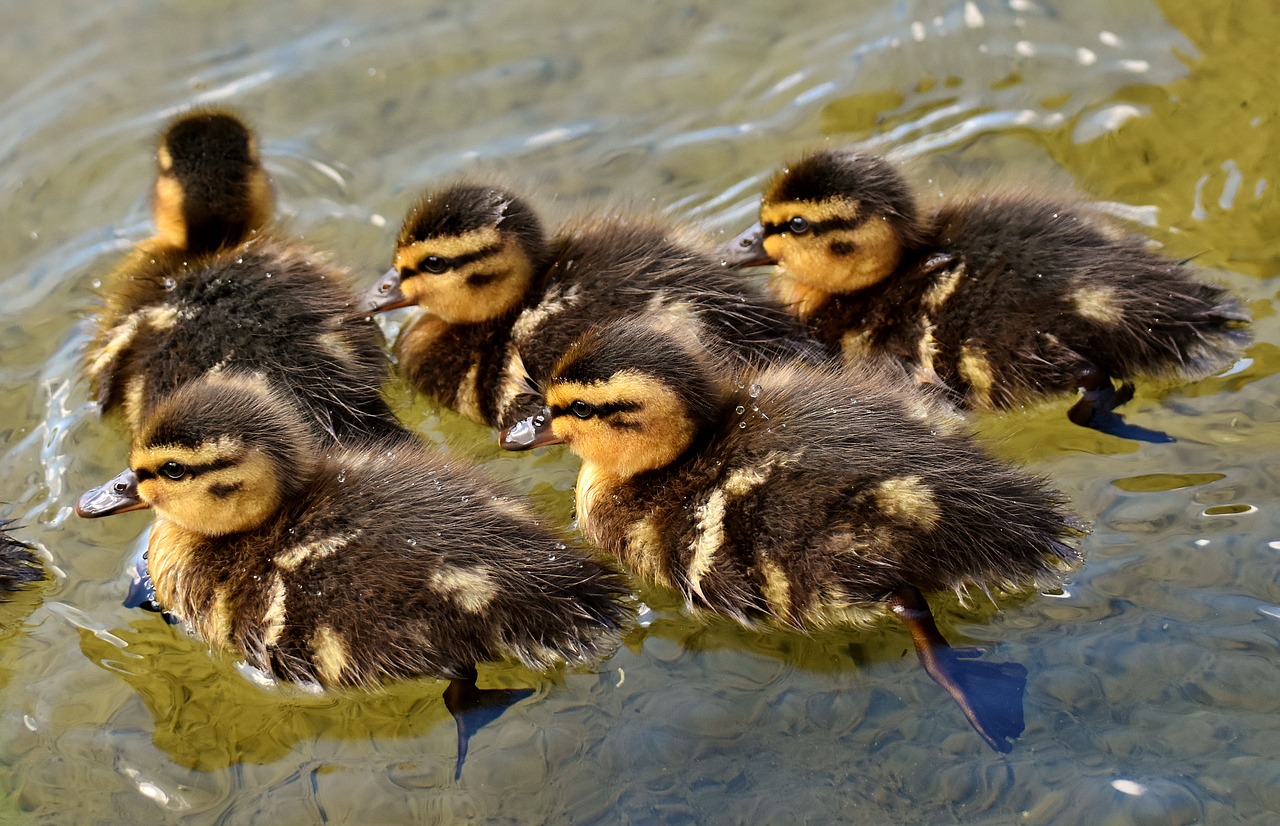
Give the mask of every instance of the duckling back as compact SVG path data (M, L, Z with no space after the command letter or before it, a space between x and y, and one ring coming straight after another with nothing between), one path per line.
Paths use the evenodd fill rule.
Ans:
M800 627L861 620L861 611L882 602L907 585L927 591L1017 590L1055 583L1078 555L1063 542L1075 532L1061 501L1039 481L990 457L968 439L921 419L909 398L872 376L794 365L767 368L729 396L721 420L691 460L635 478L612 499L626 504L610 515L608 507L592 510L592 537L607 540L640 570L656 571L694 604L749 621L771 617Z
M1224 367L1248 340L1248 314L1225 290L1196 281L1186 264L1151 252L1145 239L1120 231L1087 209L1032 195L1007 195L952 202L932 216L923 246L953 254L954 290L932 315L940 358L934 363L949 384L967 386L977 401L1003 407L1014 403L1025 389L1073 390L1082 367L1096 364L1118 379L1130 380L1143 374L1195 379Z
M104 411L121 405L135 433L164 397L191 379L233 368L263 373L292 395L315 431L339 442L398 434L401 428L379 392L388 370L380 332L368 316L355 312L356 299L342 283L342 273L318 263L312 252L265 236L240 249L183 261L173 258L154 276L162 286L157 299L133 310L111 329L89 370Z
M198 109L175 118L164 131L157 151L158 173L152 204L158 237L151 243L198 254L241 244L270 223L274 206L272 186L259 158L257 137L244 121L228 110Z
M522 386L541 387L571 344L592 327L643 312L665 312L687 317L711 345L737 366L758 366L781 360L799 359L822 361L830 358L827 351L810 338L778 301L725 268L694 244L686 243L658 224L632 219L612 218L570 228L551 244L551 261L537 303L525 308L514 322L508 347L508 365L517 356L527 378ZM494 423L508 423L535 412L543 402L535 394L516 394L509 381L512 371L508 367L502 394L496 399Z
M244 574L244 605L231 596L234 621L227 633L247 653L260 638L266 643L250 660L283 679L332 685L370 685L385 679L417 675L464 677L476 663L511 659L534 669L591 662L611 650L629 613L622 603L628 590L619 576L541 525L521 503L476 473L411 444L376 454L345 452L326 462L302 506L284 514L268 531L245 535L200 557L210 561L225 554L260 572L269 589L255 591ZM185 594L186 616L209 616L217 595L208 591Z

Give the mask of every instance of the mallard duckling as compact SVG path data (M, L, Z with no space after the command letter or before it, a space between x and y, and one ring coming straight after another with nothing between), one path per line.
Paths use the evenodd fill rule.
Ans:
M458 185L425 195L408 213L398 238L393 268L368 293L374 311L419 304L426 312L403 332L397 347L402 368L419 390L474 420L498 427L528 415L543 406L537 389L568 346L592 324L647 307L669 307L695 316L708 336L728 346L730 354L744 363L761 363L780 358L826 358L826 354L768 294L725 273L716 258L653 221L615 217L588 221L566 229L548 243L541 222L528 203L508 191L490 186Z
M104 281L105 310L100 314L93 352L105 346L115 325L137 307L156 299L163 290L164 275L154 272L173 267L177 260L238 246L269 226L274 210L274 191L258 153L258 140L252 129L232 111L209 108L187 112L168 123L156 149L157 173L150 198L155 235L141 242Z
M40 580L44 577L43 569L27 544L13 537L9 531L12 520L0 520L0 593L15 591L30 583Z
M103 412L121 406L134 435L164 395L207 372L233 368L257 370L284 384L308 413L314 429L338 441L398 435L401 427L380 394L388 367L380 333L343 282L346 274L324 263L310 250L266 232L274 201L269 181L260 163L253 132L233 114L221 110L202 110L179 117L166 129L157 153L159 169L153 200L157 236L140 245L109 280L104 308L85 368Z
M610 649L628 615L622 578L543 526L523 504L477 471L442 457L411 438L358 449L333 449L315 438L292 400L260 376L228 370L186 384L152 410L130 454L130 469L80 498L76 513L87 518L151 506L156 512L147 557L157 601L206 640L236 652L250 664L280 680L324 686L371 687L385 680L425 675L453 679L445 701L459 721L459 772L466 748L466 712L512 701L511 692L490 694L475 688L475 664L510 658L536 670L591 661Z
M730 616L749 626L766 619L799 629L869 621L879 611L891 611L910 628L919 657L930 675L952 695L983 739L1002 752L1021 731L1025 670L1015 664L964 662L939 634L921 591L1013 590L1059 583L1062 570L1079 558L1063 541L1076 533L1060 500L1039 481L990 457L965 437L933 429L916 390L868 371L790 363L748 372L738 383L723 380L731 373L673 320L633 319L593 329L566 353L544 386L548 409L530 423L536 434L506 448L563 442L584 460L576 486L577 516L583 532L643 579L679 591L691 606Z
M1145 374L1198 378L1223 367L1248 339L1245 310L1222 290L1194 281L1186 264L1150 252L1141 238L1122 232L1086 207L1026 193L998 192L951 200L923 214L902 174L884 158L860 152L825 150L785 167L768 185L761 204L761 223L735 240L727 257L736 264L777 263L773 285L818 339L854 358L870 353L889 353L912 367L921 380L943 384L958 403L971 408L1008 408L1043 395L1081 390L1085 393L1068 415L1080 425L1104 424L1111 409L1132 397L1134 377Z

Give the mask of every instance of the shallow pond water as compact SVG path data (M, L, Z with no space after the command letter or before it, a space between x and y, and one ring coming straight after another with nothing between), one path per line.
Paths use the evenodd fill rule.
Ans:
M1270 0L867 2L646 2L608 8L592 2L425 4L391 0L168 4L61 1L11 6L1 13L0 286L0 512L18 519L46 559L51 581L0 610L0 821L68 823L368 823L482 821L521 823L1268 823L1280 813L1280 531L1274 503L1280 481L1280 331L1275 312L1280 264L1279 8ZM257 686L224 658L154 616L122 607L128 557L144 540L145 514L87 523L69 515L75 495L124 466L120 427L98 418L77 375L99 279L129 245L147 235L153 135L176 110L200 101L236 106L259 127L287 226L367 279L386 267L400 214L424 184L461 175L498 177L530 191L550 220L612 206L651 211L722 234L749 222L762 178L786 157L821 142L867 141L900 154L923 186L943 194L977 180L1058 186L1100 201L1243 297L1254 315L1256 341L1228 372L1187 386L1142 387L1127 416L1177 437L1172 444L1141 444L1074 428L1051 406L979 419L979 433L996 451L1052 478L1094 530L1082 543L1088 560L1064 592L973 609L944 605L943 632L1028 667L1027 730L1007 757L990 752L919 666L899 628L826 635L760 634L690 617L666 594L644 593L650 610L614 657L597 667L543 678L509 666L483 670L483 682L540 689L476 736L462 781L452 781L454 733L434 680L405 683L376 694L315 695ZM489 432L426 406L396 385L388 392L421 431L508 478L567 526L576 464L568 454L500 455Z

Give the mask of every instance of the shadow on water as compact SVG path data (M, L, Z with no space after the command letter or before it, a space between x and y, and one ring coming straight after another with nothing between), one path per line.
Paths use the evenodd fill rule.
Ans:
M232 664L227 657L210 653L206 645L167 625L158 616L105 635L80 628L80 649L90 661L121 678L132 687L154 719L153 742L179 765L196 771L216 771L240 763L270 763L294 751L300 743L322 738L379 739L429 738L425 742L439 746L438 760L451 777L461 761L455 751L454 725L442 696L448 681L408 680L368 692L335 690L321 693L268 681ZM545 684L545 678L514 668L485 670L481 679L484 688L497 687L519 689Z

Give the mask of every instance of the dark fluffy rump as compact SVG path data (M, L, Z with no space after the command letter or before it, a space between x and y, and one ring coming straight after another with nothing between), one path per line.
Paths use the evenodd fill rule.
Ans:
M511 659L537 670L591 662L610 652L631 613L624 578L538 524L518 503L486 480L414 444L406 443L374 456L348 453L335 456L321 483L301 497L298 507L279 522L275 536L254 540L261 545L279 548L335 536L352 536L342 549L281 574L287 587L288 628L275 647L262 647L260 628L246 628L240 643L250 660L284 680L321 683L311 643L316 628L331 627L347 648L349 667L343 671L341 684L368 687L389 679L417 676L465 677L476 663ZM481 607L467 607L467 599L480 592L490 595ZM368 491L369 496L352 497L352 489Z
M260 239L233 252L203 259L188 269L173 271L172 288L163 293L163 306L176 312L171 326L158 329L141 316L133 343L114 367L112 385L118 387L128 375L145 376L148 396L153 403L182 385L216 367L263 372L291 393L317 431L343 442L367 433L391 435L400 429L380 392L389 369L379 330L369 319L350 313L355 299L330 270L313 265L305 253L292 250L286 243Z
M43 579L44 571L30 547L9 535L10 520L0 520L0 591L13 591L27 584Z
M1059 377L1052 371L1072 372L1072 355L1103 367L1122 380L1145 374L1198 378L1222 368L1249 342L1247 311L1222 289L1197 282L1186 264L1149 251L1145 239L1120 232L1084 207L1069 206L1036 197L1005 195L989 198L976 198L947 206L933 217L929 245L950 250L965 262L970 285L959 289L944 312L964 315L968 309L985 322L968 324L975 338L989 341L988 353L1022 355L1023 365L1010 364L1014 372L1026 372L1026 386L1069 387L1075 376ZM1076 300L1083 290L1101 295L1100 318L1080 312ZM1032 342L1032 329L1040 339L1050 332L1054 340Z
M1066 543L1081 532L1062 499L1039 479L995 459L965 437L947 434L932 423L936 412L919 419L919 405L890 372L866 369L808 382L789 381L789 392L773 402L774 418L787 422L787 443L805 450L800 462L809 472L797 472L789 485L772 488L770 497L786 502L794 532L803 532L803 520L818 520L828 537L844 533L874 549L850 553L848 548L827 548L848 564L833 567L832 574L844 581L849 596L878 602L905 583L927 590L963 591L968 587L1011 592L1059 583L1066 567L1079 563L1079 553ZM926 529L912 513L888 513L876 492L883 482L916 478L930 494L938 514ZM767 397L769 381L767 372L761 379Z
M596 223L575 232L565 244L571 249L574 269L591 274L612 289L619 301L618 310L651 306L654 296L663 295L663 305L674 306L684 305L695 310L707 333L728 347L728 355L741 364L761 366L777 361L799 358L817 363L832 358L832 354L808 335L801 324L762 286L744 278L741 272L728 269L707 252L682 242L660 226L635 219L616 218ZM588 320L584 327L599 320L597 315Z

